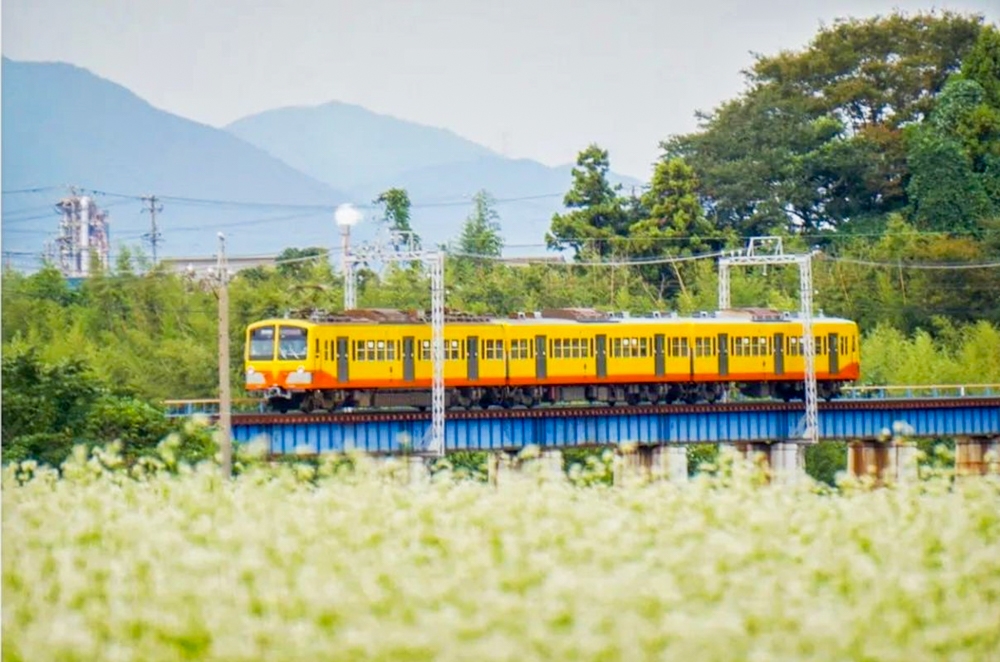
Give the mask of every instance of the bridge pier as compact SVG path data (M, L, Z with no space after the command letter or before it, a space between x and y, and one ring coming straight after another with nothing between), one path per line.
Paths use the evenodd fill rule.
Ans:
M669 445L643 445L620 450L614 466L613 481L615 485L621 485L667 479L676 483L686 482L688 478L687 449L685 445L671 444Z
M424 457L411 455L405 458L407 474L407 478L411 484L415 484L427 482L430 477L430 472Z
M752 442L738 443L733 445L746 459L753 460L755 456L760 455L764 457L770 472L774 478L791 481L805 476L805 445L801 443L788 441L771 443L761 442Z
M955 442L955 467L957 475L984 475L989 473L1000 474L1000 438L976 437L956 437Z
M487 477L490 484L495 486L504 480L504 476L534 471L541 478L547 480L556 480L564 477L562 452L557 449L546 449L533 456L524 456L506 451L500 451L490 452L487 457Z
M875 479L878 484L889 482L912 482L918 478L917 455L916 443L905 441L856 441L848 444L847 468L849 475L856 477L869 476Z

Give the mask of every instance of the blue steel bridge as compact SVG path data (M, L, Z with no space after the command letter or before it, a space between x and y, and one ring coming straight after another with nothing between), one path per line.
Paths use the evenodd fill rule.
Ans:
M445 434L445 450L518 450L531 445L548 448L634 443L644 445L796 441L801 435L802 404L780 402L738 402L707 405L658 405L623 407L572 407L448 412ZM358 450L370 453L393 453L421 448L431 423L428 412L391 411L301 415L289 414L234 414L233 437L240 443L264 437L272 454ZM820 403L820 440L868 441L889 438L903 424L909 437L1000 437L1000 396L954 398L857 400Z
M797 442L804 404L767 401L741 401L725 403L688 405L582 406L447 411L445 450L495 450L516 451L530 445L554 449L578 446L633 444L646 445L718 443ZM819 404L820 440L870 441L883 440L902 429L911 437L945 437L990 439L1000 437L1000 388L993 385L970 387L906 387L913 397L885 397L899 394L885 387L867 387L850 392L852 397ZM233 413L232 436L238 443L265 438L271 453L360 451L370 453L392 453L422 449L431 421L429 412L405 411L347 411L325 414ZM175 415L211 411L217 401L174 401L167 406ZM930 396L934 389L951 389L947 395Z

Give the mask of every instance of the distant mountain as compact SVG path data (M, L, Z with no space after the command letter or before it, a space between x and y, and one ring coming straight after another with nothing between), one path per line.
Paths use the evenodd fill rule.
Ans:
M445 242L458 235L462 221L471 209L467 202L477 190L485 189L501 201L498 205L504 237L508 244L541 244L553 214L563 208L561 200L571 183L570 166L554 168L529 159L511 159L444 129L435 128L379 114L355 105L333 102L311 107L291 107L272 110L238 120L225 128L235 135L263 149L301 171L340 190L347 190L357 203L366 203L391 186L406 188L414 204L413 225L427 242ZM629 178L615 176L615 181L638 183Z
M449 163L467 161L496 155L490 150L444 129L430 127L376 113L359 106L336 101L313 107L289 107L271 110L243 118L225 127L229 132L263 149L297 169L319 180L343 189L348 189L384 180L399 172Z
M193 199L331 206L349 197L229 133L159 110L121 86L69 64L19 62L2 59L2 190L71 185L130 195L151 193ZM330 211L305 208L202 203L166 199L160 219L165 242L161 249L163 255L209 254L216 248L216 229L224 229L233 253L270 253L289 245L332 244L335 240ZM55 230L58 222L50 207L65 191L47 190L29 194L3 194L3 250L34 253ZM135 243L148 228L148 216L140 214L140 202L114 196L98 196L98 201L110 207L112 243ZM285 218L265 223L265 218Z

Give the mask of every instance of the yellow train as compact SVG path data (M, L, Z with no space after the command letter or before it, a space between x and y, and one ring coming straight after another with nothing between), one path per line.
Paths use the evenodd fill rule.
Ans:
M754 397L802 398L805 359L801 324L795 316L758 309L729 310L692 317L654 314L646 318L569 308L499 319L464 315L447 316L445 330L445 369L446 403L450 407L535 405L544 402L572 402L641 403L717 401L731 385ZM268 319L250 324L246 333L245 364L246 390L263 394L273 409L330 410L345 407L429 407L432 375L430 324L424 316L392 310L354 310L320 320ZM819 397L834 398L843 383L858 379L860 360L857 324L845 319L818 317L813 320Z

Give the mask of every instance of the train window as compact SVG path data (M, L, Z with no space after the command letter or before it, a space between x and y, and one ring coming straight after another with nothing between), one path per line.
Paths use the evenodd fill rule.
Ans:
M379 361L386 361L386 356L385 341L377 341L376 360Z
M461 359L461 343L457 340L451 340L445 342L445 360L457 360Z
M250 334L249 360L273 360L274 356L274 336L275 330L273 326L266 326L253 329Z
M279 359L284 360L299 360L306 359L308 351L307 338L307 333L305 329L287 326L281 326L279 330L279 338L278 349Z
M484 352L483 352L485 359L495 360L503 358L503 346L501 340L491 340L484 340Z
M622 338L614 338L612 342L612 356L619 359L622 355Z
M353 358L357 361L361 362L365 361L365 343L362 339L354 342L355 357Z
M431 360L431 340L423 340L421 344L421 348L420 357L421 360Z
M396 360L396 341L388 341L387 346L387 360L392 361Z
M857 350L856 341L856 337L852 336L851 340L852 348L852 354L856 352Z
M649 344L648 338L639 338L639 356L643 358L648 357L648 350Z

